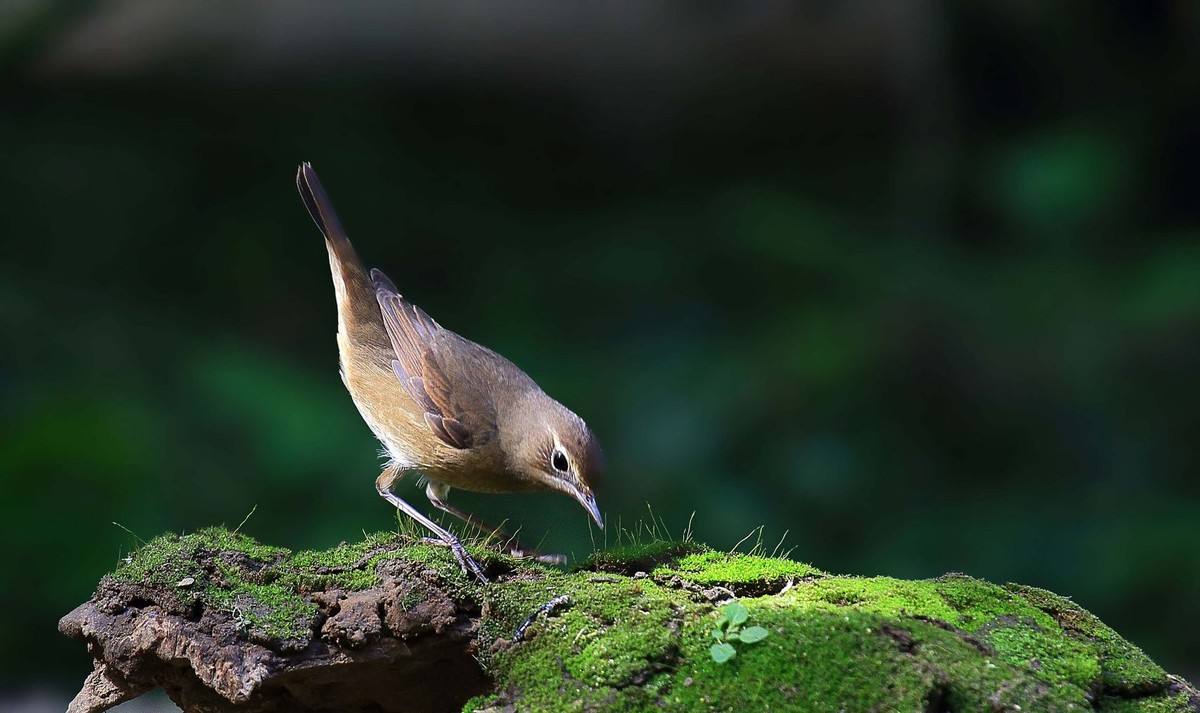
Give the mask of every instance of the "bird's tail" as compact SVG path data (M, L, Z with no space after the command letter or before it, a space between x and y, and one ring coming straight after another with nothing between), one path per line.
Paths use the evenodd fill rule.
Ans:
M310 215L329 244L330 248L343 263L362 265L344 230L328 196L310 163L304 161L297 170L296 183L303 202Z
M338 305L339 331L356 340L366 339L374 342L383 337L382 324L372 280L345 232L328 196L311 164L304 162L297 171L296 184L305 207L325 238Z

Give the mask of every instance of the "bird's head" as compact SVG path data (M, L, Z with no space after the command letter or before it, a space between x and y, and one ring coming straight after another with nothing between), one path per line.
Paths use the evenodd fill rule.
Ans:
M544 394L538 394L530 403L526 403L518 420L522 426L513 435L517 445L510 454L510 466L539 487L559 491L576 500L587 512L595 523L603 530L604 524L593 490L604 469L604 458L598 442L584 421L568 409Z

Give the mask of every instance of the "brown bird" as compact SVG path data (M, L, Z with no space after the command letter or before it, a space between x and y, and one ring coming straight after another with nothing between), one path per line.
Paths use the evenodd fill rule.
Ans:
M450 548L464 570L485 581L484 574L456 537L391 491L395 483L408 472L419 471L429 479L424 493L435 507L470 523L475 518L446 502L451 488L490 493L550 490L562 492L576 500L602 529L604 524L591 487L603 464L599 444L583 420L548 395L516 365L494 352L442 327L424 311L401 296L390 279L377 269L364 269L311 165L303 162L297 173L297 186L305 206L325 238L336 296L341 377L362 417L385 449L388 461L375 483L380 496L428 529Z

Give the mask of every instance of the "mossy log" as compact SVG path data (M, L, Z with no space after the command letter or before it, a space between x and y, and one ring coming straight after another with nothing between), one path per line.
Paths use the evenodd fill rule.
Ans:
M212 529L185 536L164 535L136 551L102 579L94 596L60 621L61 632L86 643L96 665L69 710L80 713L102 711L158 687L186 711L508 711L610 710L999 711L1200 711L1200 692L1165 671L1072 600L1030 586L998 585L956 574L920 581L830 575L795 561L711 551L697 544L660 542L600 554L570 573L474 548L493 581L482 585L464 578L447 550L392 533L325 551L291 553L224 530ZM710 653L722 605L736 598L749 614L745 626L762 626L767 637L757 642L731 641L736 655L719 664Z

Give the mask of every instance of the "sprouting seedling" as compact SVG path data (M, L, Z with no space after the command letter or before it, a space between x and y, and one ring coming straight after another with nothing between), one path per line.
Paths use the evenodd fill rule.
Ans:
M741 627L748 621L749 611L741 603L734 601L722 606L717 622L711 634L716 641L710 648L710 654L715 663L726 663L736 655L736 650L730 642L739 641L745 644L751 644L762 640L768 636L768 630L760 626Z

